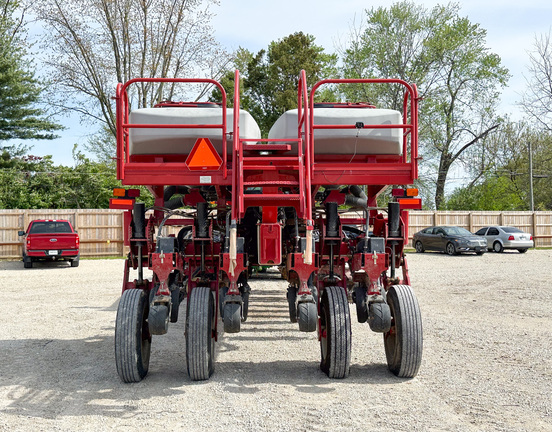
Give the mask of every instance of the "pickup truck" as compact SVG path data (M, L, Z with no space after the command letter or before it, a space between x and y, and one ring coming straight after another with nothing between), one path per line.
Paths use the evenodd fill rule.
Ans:
M34 220L30 222L27 231L19 231L19 236L23 238L23 262L25 268L32 268L34 261L43 260L63 260L70 261L71 267L78 267L79 263L79 236L68 220Z

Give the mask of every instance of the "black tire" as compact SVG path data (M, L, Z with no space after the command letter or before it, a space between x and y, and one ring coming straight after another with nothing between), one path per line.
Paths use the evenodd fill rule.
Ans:
M287 291L287 296L289 311L290 322L295 323L297 322L297 311L296 300L298 288L290 286Z
M322 295L321 304L320 329L321 363L319 368L331 378L345 378L349 375L351 356L351 322L349 308L347 299L347 295L344 289L336 286L332 286L325 289Z
M187 369L190 379L196 381L208 379L212 374L214 370L214 360L215 344L214 329L215 303L209 287L197 287L192 290L188 303L188 308L186 322L186 349Z
M25 268L31 268L33 267L33 263L32 258L25 256L23 256L24 269Z
M369 313L368 322L371 330L375 332L382 333L388 332L391 326L391 313L388 304L384 303L371 303L369 306L370 311Z
M238 303L225 303L223 310L223 315L224 331L227 333L236 333L240 332L241 326L241 305Z
M417 375L422 360L423 342L423 336L421 315L417 300L410 286L406 285L395 285L391 286L387 294L387 301L389 305L392 318L392 324L389 332L384 333L384 343L388 366L389 370L398 377L411 378Z
M115 329L115 355L117 371L122 381L126 383L139 382L145 377L148 371L151 349L151 336L146 318L148 314L149 305L147 293L140 289L129 289L123 292L118 306Z
M250 290L249 286L245 286L243 290L241 290L242 292L242 308L243 308L242 312L241 321L244 322L246 321L248 317L249 299L250 294Z
M522 248L517 250L519 251L517 252L522 253L526 253L528 249L526 248Z
M425 250L421 241L417 241L415 244L415 248L417 253L423 253Z
M151 335L161 335L166 334L168 329L169 313L168 306L164 304L158 304L150 307L148 315L148 324Z
M496 241L493 245L493 251L497 253L502 253L504 249L502 244L498 241Z
M317 328L318 318L317 305L313 302L302 302L297 305L297 320L299 324L299 330L303 332L314 332Z
M484 251L476 251L476 255L480 256L484 254L486 252Z
M71 260L70 264L72 268L73 267L78 267L79 265L80 258L78 255L75 259Z
M368 307L366 301L366 287L358 284L355 288L355 301L357 314L357 318L358 322L363 323L367 322L368 316Z
M452 256L457 254L456 249L454 245L454 244L450 243L447 243L445 250L448 255Z

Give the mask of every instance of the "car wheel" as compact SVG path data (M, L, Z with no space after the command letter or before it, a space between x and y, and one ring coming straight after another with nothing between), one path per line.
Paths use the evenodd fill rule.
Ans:
M451 256L456 255L456 249L453 243L448 243L446 247L446 253Z
M417 241L415 244L415 248L417 253L422 253L424 252L424 248L422 243L421 241Z
M502 244L500 242L496 241L493 245L493 248L494 252L498 253L502 253L504 249Z
M523 249L518 249L518 252L521 253L526 253L528 249L526 248L521 248Z

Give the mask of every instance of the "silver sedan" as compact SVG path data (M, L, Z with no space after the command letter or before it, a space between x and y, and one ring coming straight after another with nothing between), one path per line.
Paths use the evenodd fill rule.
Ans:
M502 226L491 226L482 228L474 234L485 237L487 241L487 245L488 249L499 253L506 249L516 249L521 253L525 253L530 248L534 247L534 243L532 235L514 227Z

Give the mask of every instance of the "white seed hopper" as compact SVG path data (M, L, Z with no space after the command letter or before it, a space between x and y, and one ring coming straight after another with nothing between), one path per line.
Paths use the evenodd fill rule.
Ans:
M402 154L404 129L400 128L377 129L369 128L369 125L395 125L403 123L401 113L397 111L388 109L340 107L314 107L314 125L355 125L361 121L366 127L359 129L319 129L314 131L314 155L398 155ZM278 119L269 131L268 139L297 139L298 131L298 111L294 109L286 112ZM296 144L292 145L292 152L297 153Z

